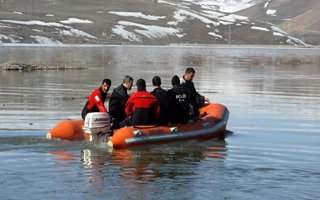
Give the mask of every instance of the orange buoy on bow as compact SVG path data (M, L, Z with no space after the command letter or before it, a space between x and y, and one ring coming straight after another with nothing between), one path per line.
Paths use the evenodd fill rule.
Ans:
M52 129L50 131L47 135L47 138L51 139L52 138L59 139L70 140L75 141L84 139L84 132L82 128L84 121L82 120L65 120L63 121L62 121L58 124Z

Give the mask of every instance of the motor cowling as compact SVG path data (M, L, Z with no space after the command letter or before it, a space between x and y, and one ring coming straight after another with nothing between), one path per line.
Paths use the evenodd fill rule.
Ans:
M87 114L85 119L83 129L87 135L88 134L90 137L90 139L88 140L93 141L100 140L102 139L101 135L106 136L109 131L110 131L111 125L110 121L110 117L108 113L97 112L93 112Z

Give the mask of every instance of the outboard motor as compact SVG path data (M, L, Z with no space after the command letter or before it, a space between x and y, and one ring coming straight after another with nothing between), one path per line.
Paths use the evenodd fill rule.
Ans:
M89 141L100 142L107 142L108 140L108 136L110 132L111 125L110 121L110 117L108 113L94 112L87 114L85 119L83 129L85 132L85 133L89 135Z

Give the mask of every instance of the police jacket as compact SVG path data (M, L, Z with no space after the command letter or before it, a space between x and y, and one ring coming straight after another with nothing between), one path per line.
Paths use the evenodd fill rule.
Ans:
M82 111L82 118L85 119L85 116L90 112L108 112L104 104L104 103L106 99L107 94L103 92L101 87L95 89L91 94L88 99Z
M189 90L190 99L190 103L193 107L193 111L195 116L199 116L199 108L203 106L204 103L204 98L205 97L201 96L196 90L193 81L186 81L183 76L183 78L181 80L181 85L185 87ZM199 102L202 101L203 101L203 102Z
M120 121L125 119L126 115L125 111L125 107L128 99L129 99L129 95L127 93L127 89L121 83L121 85L114 89L111 95L109 102L109 112L112 117L115 118Z
M190 118L190 99L189 92L187 88L180 85L174 85L172 89L168 90L169 99L170 103L170 122L173 123L187 123Z
M146 91L138 91L131 96L127 102L125 111L128 117L131 116L131 120L133 125L149 125L156 124L159 119L160 115L160 105L158 101L157 97Z
M159 87L160 88L156 88L150 93L157 97L160 104L160 115L159 124L164 125L169 123L169 113L168 115L169 109L169 97L167 91Z

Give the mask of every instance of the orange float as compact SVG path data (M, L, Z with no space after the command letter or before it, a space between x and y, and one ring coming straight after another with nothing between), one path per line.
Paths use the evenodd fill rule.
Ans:
M96 141L107 142L108 146L116 149L125 148L132 146L153 143L160 143L174 141L196 139L207 139L223 137L227 124L229 113L228 109L224 105L215 103L214 104L210 104L200 109L200 115L204 117L197 120L191 121L186 124L173 124L161 126L136 126L124 127L114 131L113 137L107 137L107 129L111 126L102 124L109 123L109 120L104 121L105 117L101 116L91 119L90 123L94 123L94 119L99 122L99 127L105 126L101 129L93 128L91 129L87 127L89 123L86 118L85 124L82 120L72 120L62 121L47 134L47 138L53 138L71 140L80 140L85 139L88 141Z
M84 139L84 133L82 128L84 123L84 121L82 120L66 120L62 121L52 129L50 131L47 135L48 140L49 139L53 138L67 140L75 141Z

